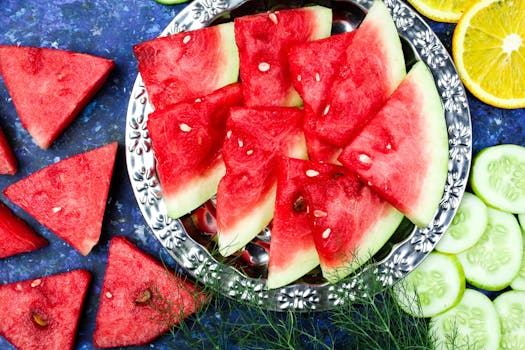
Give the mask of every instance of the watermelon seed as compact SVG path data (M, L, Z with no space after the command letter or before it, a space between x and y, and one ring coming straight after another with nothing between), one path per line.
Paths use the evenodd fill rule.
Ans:
M389 142L386 146L386 149L391 150L392 148L392 146Z
M34 288L40 286L42 282L41 279L34 279L36 280L32 281L31 286L32 287Z
M202 99L201 98L197 98L197 100L196 98L194 102L197 103L201 103L202 101Z
M297 197L293 204L293 208L295 212L304 212L307 210L307 206L303 196L298 196L300 197Z
M368 155L364 154L360 154L359 157L359 161L362 163L367 164L371 164L371 159Z
M52 210L53 213L57 213L62 210L62 207L54 207Z
M254 151L253 150L249 150L245 153L248 155L250 155L254 153Z
M189 132L193 129L190 126L184 123L181 123L179 126L180 130L184 132Z
M316 81L319 82L321 81L321 78L319 73L316 73L315 78Z
M238 145L241 149L244 145L243 142L241 139L238 139Z
M105 296L109 299L111 299L113 297L112 293L108 291L108 292L105 293Z
M278 24L278 19L275 13L271 13L269 14L269 18L274 24Z
M330 105L329 104L327 105L326 106L323 112L323 115L327 115L328 114L330 109Z
M314 177L319 175L319 172L315 170L309 169L306 172L306 176L310 177Z
M38 313L39 312L34 311L31 316L34 323L38 326L44 328L48 326L48 322L45 320L43 316Z
M327 215L327 213L321 210L314 210L313 215L314 213L314 217L319 218L328 216Z
M232 134L232 131L230 130L228 130L226 134L227 139L230 139Z
M270 64L269 64L265 62L261 62L258 66L259 71L264 72L266 72L270 70Z
M141 292L141 293L135 300L135 304L139 305L143 305L148 304L152 297L152 291L151 293L150 289L145 289L145 290Z
M331 234L331 230L332 229L328 228L324 231L323 230L322 237L323 239L327 239L330 235Z
M303 77L299 74L298 76L297 74L297 81L300 82L301 82L302 78Z
M183 43L186 44L191 40L191 36L190 35L186 35L183 39Z

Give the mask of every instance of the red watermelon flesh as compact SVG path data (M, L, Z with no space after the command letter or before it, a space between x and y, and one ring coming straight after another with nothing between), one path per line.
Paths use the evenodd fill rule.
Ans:
M394 23L386 7L382 1L375 1L353 38L344 55L340 65L340 69L332 87L326 104L316 124L315 129L317 135L326 141L337 146L344 147L352 138L356 136L372 117L376 114L404 77L406 73L404 59L400 40Z
M304 184L310 180L306 171L311 169L320 172L328 165L319 163L286 157L282 159L279 165L274 215L272 223L267 285L271 289L286 285L298 279L319 265L319 257L315 247L312 228L308 211L308 204L305 198Z
M33 251L43 247L48 244L47 240L37 234L21 219L17 216L6 206L0 203L0 258L5 258L13 255Z
M122 237L116 237L111 240L110 245L107 267L101 292L95 331L93 335L95 346L102 348L147 344L177 324L185 317L195 312L205 301L205 295L197 291L194 284L188 282L168 270L161 264Z
M2 130L0 130L0 174L13 175L17 172L17 161L15 156Z
M345 149L340 159L343 164L354 171L379 194L407 216L414 224L423 227L430 223L437 209L442 196L448 170L448 139L443 108L432 75L423 62L417 62L399 87L381 110L355 139Z
M90 281L90 272L82 270L73 270L73 271L30 280L0 285L0 334L20 350L65 350L73 348L83 304Z
M223 155L226 167L226 174L220 181L217 193L217 218L219 251L223 256L228 256L240 249L258 234L272 219L274 207L277 178L278 156L282 155L306 158L306 149L301 125L303 121L303 111L299 109L283 107L251 108L236 107L231 109L227 125L227 135L223 148Z
M117 142L67 158L37 171L25 178L7 187L4 191L5 196L26 211L42 224L67 242L82 254L87 255L98 241L100 234L117 147Z
M169 217L178 218L197 208L216 193L218 184L225 172L221 151L225 133L226 121L230 107L243 104L241 85L237 83L224 87L209 95L191 102L182 102L151 113L148 118L148 128L157 164L157 172L161 183Z
M341 148L333 145L318 137L315 132L315 125L326 104L327 97L339 68L339 64L343 54L350 43L356 31L336 35L323 39L299 44L291 47L288 54L290 69L294 86L302 98L306 112L304 129L309 158L315 161L322 161L330 163L338 163L337 158L341 152Z
M343 54L350 43L356 31L334 35L327 38L298 44L291 47L288 52L288 58L293 84L303 100L305 108L309 109L316 115L321 114L326 104L326 100L334 79L338 71L339 64Z
M325 164L325 168L309 169L306 174L310 176L311 180L305 184L304 188L310 216L313 224L313 236L324 278L330 282L334 283L347 276L371 258L389 239L401 222L403 216L387 202L383 200L353 174L341 166Z
M319 6L314 6L297 9L284 10L241 17L235 19L235 39L239 48L240 64L240 75L243 83L246 106L296 106L301 104L301 99L293 87L292 78L289 68L287 53L290 46L304 42L324 38L330 35L332 19L332 13L330 9Z
M138 61L138 69L144 82L151 103L155 109L161 109L171 104L192 100L209 94L218 89L238 80L239 68L239 58L234 36L233 22L175 34L169 36L156 38L136 45L132 48Z
M338 158L342 151L342 148L334 145L321 138L316 134L315 127L319 116L308 110L305 111L304 132L308 155L310 160L320 162L341 165Z
M0 71L14 104L22 124L40 147L44 149L48 148L53 142L72 121L93 97L103 84L114 65L114 61L86 54L54 49L0 45Z

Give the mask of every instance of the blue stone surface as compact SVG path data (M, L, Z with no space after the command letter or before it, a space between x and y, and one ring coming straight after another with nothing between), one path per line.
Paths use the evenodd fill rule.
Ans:
M93 277L78 333L76 349L94 349L92 339L100 290L104 274L110 238L117 235L126 236L143 250L173 265L172 261L154 238L144 221L134 198L126 170L124 148L124 134L129 94L137 73L132 45L155 37L185 5L165 6L150 0L47 0L2 0L0 6L0 44L60 48L114 59L116 66L105 85L89 104L48 150L40 149L21 125L4 84L0 78L0 124L19 160L19 170L15 176L0 176L0 190L41 168L65 158L114 141L120 142L100 242L87 257L81 255L1 195L1 201L9 206L50 242L49 246L34 252L0 260L0 283L8 283L81 268L89 270ZM525 109L505 110L488 106L469 94L468 98L472 117L475 153L488 146L503 143L525 144ZM168 334L149 344L135 349L190 349L182 336L175 340ZM449 51L454 25L428 21ZM213 308L202 316L211 325L217 325L226 312L214 312ZM322 336L322 330L331 327L329 320L319 312L314 320ZM237 348L232 340L219 341L221 348ZM0 349L14 349L6 340L0 337ZM201 336L195 333L192 338Z

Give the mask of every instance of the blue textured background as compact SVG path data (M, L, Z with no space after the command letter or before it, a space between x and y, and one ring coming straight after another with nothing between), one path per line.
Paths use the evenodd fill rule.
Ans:
M19 162L19 172L14 176L0 176L0 191L10 184L45 166L72 155L115 141L120 143L101 236L99 243L87 257L81 255L8 201L2 196L1 200L13 209L50 242L49 246L35 252L0 260L0 284L81 268L91 271L93 278L80 326L77 342L77 349L93 349L92 338L100 288L104 274L109 239L116 235L124 235L144 250L167 261L171 261L152 236L141 215L129 184L125 163L124 146L124 134L127 105L130 91L137 72L131 48L136 43L155 37L185 5L171 6L160 5L152 0L104 0L92 1L58 0L2 0L0 4L0 44L51 47L92 54L113 59L116 65L107 82L91 102L49 149L40 150L21 126L4 84L0 79L0 124L15 152ZM474 137L474 153L484 147L501 143L513 143L525 145L525 110L503 110L486 105L469 95ZM429 22L449 51L454 25ZM168 349L171 337L167 335L140 349ZM0 349L14 349L4 339L0 337ZM319 326L324 328L326 321L319 314ZM178 349L184 349L182 338Z

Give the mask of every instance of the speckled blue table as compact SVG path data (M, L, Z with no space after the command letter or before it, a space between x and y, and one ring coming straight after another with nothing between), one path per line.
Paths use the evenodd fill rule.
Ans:
M0 126L7 135L19 161L19 170L16 176L0 176L0 190L21 178L53 162L113 141L118 141L120 145L106 211L100 242L88 256L84 257L2 197L1 201L7 204L50 242L49 246L33 253L20 255L0 261L0 284L81 268L91 271L93 278L80 326L77 342L77 349L93 349L92 334L97 311L98 297L103 278L107 256L109 239L116 235L125 235L142 249L171 263L170 259L151 234L142 217L132 193L126 170L124 151L124 133L129 92L136 76L136 65L131 49L134 44L156 36L185 5L165 6L150 0L99 0L95 1L79 0L2 0L0 7L0 44L14 44L31 46L52 47L93 54L113 59L117 64L103 88L57 141L47 150L40 150L21 126L4 84L0 82ZM475 153L484 147L500 143L513 143L525 145L525 110L502 110L485 105L469 94L469 101L472 117ZM429 22L449 51L454 26ZM168 335L140 349L165 349L173 347L172 338ZM5 339L0 338L0 349L14 349ZM178 349L185 349L180 338ZM324 322L320 315L319 326Z

